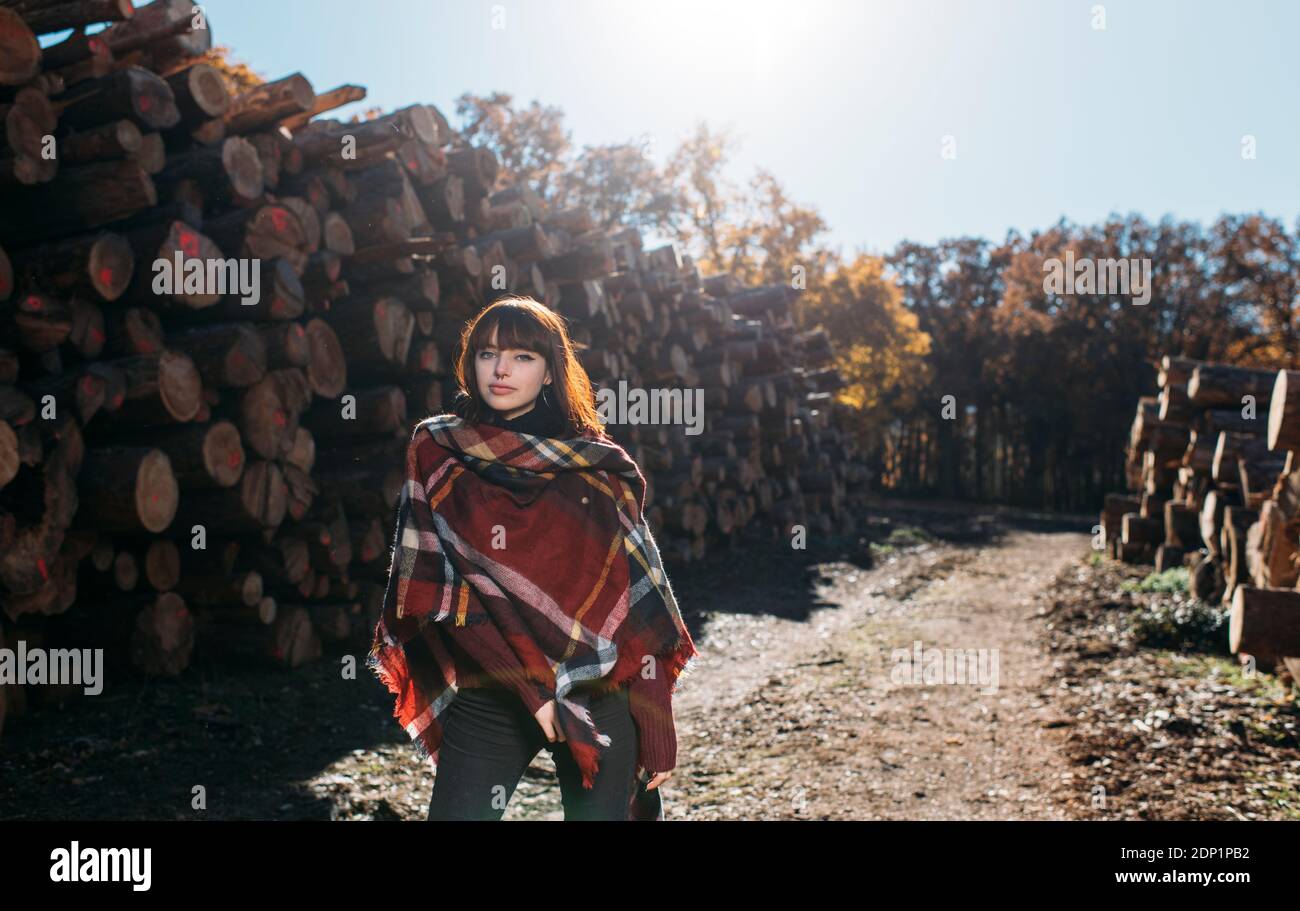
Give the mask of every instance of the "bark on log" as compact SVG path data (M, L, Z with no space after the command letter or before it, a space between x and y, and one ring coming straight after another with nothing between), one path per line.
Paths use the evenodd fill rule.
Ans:
M1188 394L1193 405L1203 408L1216 407L1243 407L1243 397L1250 395L1255 397L1257 409L1262 412L1268 407L1276 374L1272 371L1252 369L1220 364L1202 363L1195 368L1188 384Z
M77 291L89 291L102 301L115 301L127 288L133 275L135 263L130 245L123 236L110 232L97 232L31 249L15 257L15 268L22 281L49 291L66 294Z
M267 371L267 344L261 333L249 323L233 322L191 328L169 334L167 343L171 349L184 353L193 361L205 384L220 387L247 387L260 380Z
M237 484L229 488L188 491L177 512L178 527L187 530L201 525L210 534L243 534L277 528L285 518L288 492L283 473L275 462L253 458L246 467Z
M1284 656L1300 656L1300 593L1289 589L1269 589L1240 584L1233 595L1229 626L1229 646L1233 654L1244 653L1252 655L1262 662L1273 663Z
M253 87L232 99L222 117L229 135L239 135L255 131L273 124L279 120L310 111L315 101L315 94L309 81L299 72L289 76Z
M115 418L115 422L138 424L171 424L189 422L198 412L201 401L201 378L191 359L183 353L166 349L156 354L121 359L110 363L125 372L127 386L124 400Z
M246 457L237 427L229 421L219 420L206 424L188 425L151 433L147 437L151 444L167 453L178 484L184 491L235 486L242 475L246 462Z
M121 119L131 120L143 131L154 132L176 126L181 120L171 88L163 79L143 67L131 66L96 79L86 80L71 88L56 100L59 109L59 121L62 128L87 129Z
M61 160L66 164L79 164L99 160L131 157L140 150L143 142L143 135L139 127L132 121L123 119L102 124L64 137L60 145Z
M99 162L61 169L58 180L13 194L13 204L0 209L0 238L14 247L31 245L37 242L73 234L130 216L157 203L157 194L152 178L133 160Z
M161 449L136 446L106 446L88 449L83 467L80 503L76 519L79 525L102 531L147 531L157 533L167 529L175 515L179 500L179 488L168 457Z

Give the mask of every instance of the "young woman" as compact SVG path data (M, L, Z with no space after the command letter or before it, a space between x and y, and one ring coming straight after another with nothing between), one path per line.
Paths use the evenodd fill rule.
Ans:
M676 740L671 701L677 683L696 655L644 516L645 478L627 453L605 434L596 412L591 382L576 358L562 318L529 297L497 300L465 327L456 374L459 391L452 413L427 419L416 426L410 446L388 589L369 664L398 698L394 714L436 772L428 819L500 819L520 779L539 749L549 748L555 761L566 819L663 819L658 790L676 764Z

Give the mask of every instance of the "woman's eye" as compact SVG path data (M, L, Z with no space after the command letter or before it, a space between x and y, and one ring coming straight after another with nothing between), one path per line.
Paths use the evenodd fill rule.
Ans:
M530 354L522 354L517 357L524 360L532 360L533 356Z

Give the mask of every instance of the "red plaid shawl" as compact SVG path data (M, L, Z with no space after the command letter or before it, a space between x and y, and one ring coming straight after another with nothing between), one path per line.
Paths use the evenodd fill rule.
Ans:
M475 425L453 415L439 415L417 424L410 442L385 603L367 664L397 697L394 715L413 740L418 754L436 771L445 715L457 691L454 661L447 648L448 624L459 626L455 640L494 678L513 689L530 686L556 699L558 719L587 788L591 787L608 737L596 730L588 709L590 695L573 685L604 678L600 691L628 683L648 665L664 666L672 676L673 691L698 654L679 611L655 541L643 517L645 479L629 455L610 439L590 434L562 440L520 433L483 423Z

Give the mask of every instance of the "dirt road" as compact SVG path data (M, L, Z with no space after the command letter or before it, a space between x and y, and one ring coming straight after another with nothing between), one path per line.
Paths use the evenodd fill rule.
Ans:
M682 817L696 819L896 819L1064 818L1052 795L1071 775L1042 724L1054 716L1039 694L1051 676L1051 664L1033 619L1037 594L1059 569L1087 551L1083 535L1012 531L996 544L972 547L934 546L886 558L868 572L840 563L825 564L817 593L829 604L802 622L767 616L729 616L709 624L707 669L680 695L679 720L686 764L668 792ZM996 671L996 686L980 685L977 663L964 683L924 683L924 674L896 673L895 649L914 656L919 649L987 650L984 671Z

